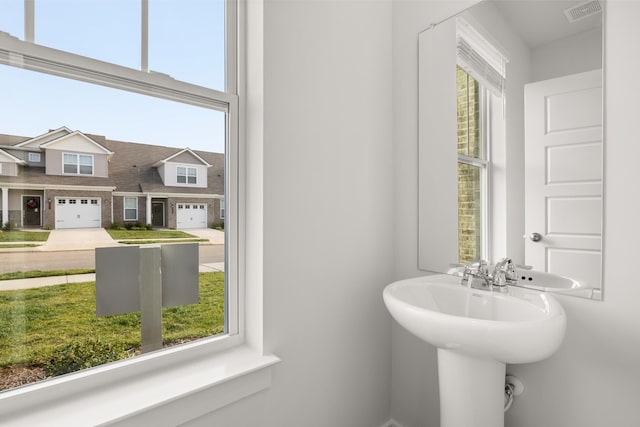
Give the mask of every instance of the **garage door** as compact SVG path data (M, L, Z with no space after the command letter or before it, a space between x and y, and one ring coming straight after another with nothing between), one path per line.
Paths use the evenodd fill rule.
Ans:
M177 204L177 229L200 228L207 228L207 208L206 204Z
M60 229L67 228L96 228L101 227L101 211L100 204L101 202L99 198L56 198L56 207L55 211L56 223L56 228Z

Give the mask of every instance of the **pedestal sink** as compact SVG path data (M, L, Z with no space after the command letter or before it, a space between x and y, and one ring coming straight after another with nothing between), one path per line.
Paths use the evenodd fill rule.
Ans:
M490 292L461 286L459 277L441 274L410 279L392 283L384 289L383 298L389 312L398 323L416 336L438 348L438 361L441 427L504 427L504 388L506 364L529 363L539 361L552 355L562 342L566 327L566 316L562 307L553 296L537 291L509 286L509 293Z

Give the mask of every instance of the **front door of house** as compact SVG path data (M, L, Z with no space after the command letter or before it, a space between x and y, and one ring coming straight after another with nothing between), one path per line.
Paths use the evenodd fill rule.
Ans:
M165 225L164 216L164 212L165 202L152 202L152 225L155 227L164 227Z
M40 196L23 196L23 227L37 227L41 226L41 200Z

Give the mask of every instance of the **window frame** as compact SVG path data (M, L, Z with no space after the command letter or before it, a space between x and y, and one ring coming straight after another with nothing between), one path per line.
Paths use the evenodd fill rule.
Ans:
M245 22L247 5L240 1L225 0L227 34L226 47L226 92L175 80L169 80L158 74L143 72L31 43L28 35L34 33L33 7L25 18L26 42L0 31L0 64L7 65L179 102L226 112L225 189L226 206L225 225L225 245L228 255L225 261L225 273L227 298L225 303L226 333L114 363L100 366L3 392L0 396L0 417L5 420L20 420L15 423L23 426L26 419L48 420L53 416L63 419L100 421L106 423L124 419L209 388L220 390L230 387L234 397L220 397L207 408L196 409L200 415L270 386L270 372L265 369L280 361L276 356L263 354L256 340L263 330L255 329L251 347L245 344L245 270L244 231L246 202L242 200L247 186L246 169L241 161L246 155L244 144L245 132L240 136L240 98L238 94L238 76L247 77L239 63L238 46L244 46L246 41L238 27ZM141 392L138 399L130 399L125 397L132 389ZM101 407L108 412L105 419L97 417ZM186 374L194 380L187 382L179 379ZM150 384L159 390L147 394ZM33 3L25 0L25 10ZM141 0L144 10L147 0Z
M182 185L198 185L198 170L196 167L183 165L177 165L176 168L176 183ZM180 182L179 177L184 177L185 182ZM189 182L190 177L195 178L195 182ZM180 174L180 169L184 169L184 174ZM193 176L188 172L193 171Z
M139 212L138 197L128 196L123 196L123 220L126 221L137 221L139 216ZM127 200L134 200L135 204L135 208L127 208ZM133 218L127 218L127 210L132 211L130 210L135 210L135 217Z
M478 168L480 172L480 201L481 205L480 214L480 250L479 259L487 259L491 251L490 241L491 231L490 227L491 221L491 177L492 173L491 160L491 140L492 136L491 127L491 91L468 70L462 68L468 75L476 80L479 88L479 122L480 130L479 134L480 146L480 156L478 157L457 153L457 162Z
M95 160L94 155L90 154L73 153L69 152L63 152L61 157L62 159L62 174L65 175L91 176L94 176L95 172ZM81 166L89 166L80 162L81 157L90 158L91 160L91 173L89 174L81 172ZM65 167L67 165L72 165L76 167L76 172L66 172ZM75 156L75 163L69 163L65 161L65 156Z
M39 163L41 163L42 160L41 153L37 152L28 152L28 162Z

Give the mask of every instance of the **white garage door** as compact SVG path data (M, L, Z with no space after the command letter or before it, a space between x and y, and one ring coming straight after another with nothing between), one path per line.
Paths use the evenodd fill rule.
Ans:
M207 228L207 208L206 204L185 204L181 203L177 205L177 229L200 228Z
M56 207L55 212L56 224L56 228L60 229L65 228L96 228L101 227L101 209L100 204L101 202L99 198L56 198Z

